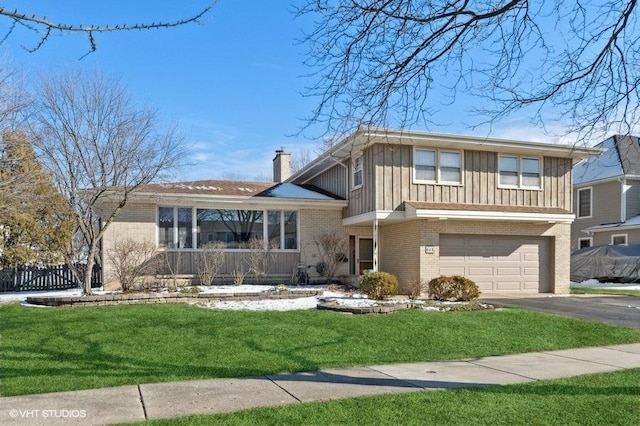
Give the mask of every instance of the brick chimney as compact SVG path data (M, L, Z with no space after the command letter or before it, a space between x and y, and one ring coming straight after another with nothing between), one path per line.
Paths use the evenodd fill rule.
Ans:
M279 183L285 180L291 176L291 154L284 151L284 146L280 150L275 151L276 154L273 160L273 181Z

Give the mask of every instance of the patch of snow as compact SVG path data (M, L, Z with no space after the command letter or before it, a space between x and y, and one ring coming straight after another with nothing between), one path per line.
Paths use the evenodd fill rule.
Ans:
M278 311L301 310L305 310L316 309L317 303L317 297L303 297L305 298L270 300L246 301L232 301L210 302L201 305L211 309L230 310L264 311L271 310Z
M312 199L321 200L333 200L333 198L323 194L307 189L291 183L282 183L270 189L269 192L270 196L278 198Z
M266 285L242 285L238 286L230 285L222 285L220 286L198 286L201 293L212 294L220 294L243 293L252 293L259 292L272 291L276 288L274 286Z
M14 292L0 293L0 303L19 302L24 302L27 297L65 297L80 296L82 292L78 289L70 289L68 290L44 291L22 292Z

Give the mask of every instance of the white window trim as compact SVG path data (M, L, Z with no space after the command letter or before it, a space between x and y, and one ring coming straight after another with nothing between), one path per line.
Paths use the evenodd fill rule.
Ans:
M585 219L592 218L593 212L593 191L592 187L586 187L577 189L576 196L576 219ZM589 215L585 216L580 216L580 192L590 190L589 196L590 194L589 201Z
M506 155L498 155L497 168L497 178L498 188L511 189L521 189L541 191L544 189L543 168L543 157L535 156L528 156L510 155L504 154ZM518 168L517 172L518 176L518 185L506 185L500 183L500 158L503 157L517 158L517 164ZM526 159L531 159L538 160L539 168L540 186L527 186L522 184L523 179L522 172L522 161Z
M463 186L464 176L464 152L459 150L445 149L434 149L430 148L414 147L413 152L412 173L413 183L420 184L432 184L444 186ZM418 179L416 176L416 152L419 151L431 151L435 152L436 164L436 180L432 180ZM455 153L460 155L460 182L442 182L441 177L440 157L441 153Z
M580 237L582 238L578 238L578 248L581 248L581 242L586 241L590 242L588 247L592 247L593 245L593 237Z
M625 242L617 245L627 245L628 243L628 234L613 234L611 235L611 239L610 241L611 245L614 245L614 238L619 237L624 237Z
M156 205L155 236L156 248L161 251L199 252L202 249L197 248L197 209L218 209L228 209L228 207L199 207L180 206ZM178 208L192 208L192 248L181 248L175 247L178 237ZM159 207L173 208L173 227L174 247L160 247L159 242ZM285 216L283 213L287 211L296 211L296 249L287 249L283 248L270 250L276 252L300 252L301 239L300 234L301 227L300 220L300 210L254 209L245 209L248 210L263 210L263 218L267 218L269 211L281 211L280 220L280 247L285 247L286 240L284 231L285 227ZM263 227L263 237L266 249L268 244L267 240L268 234L268 220ZM248 252L251 250L245 249L224 248L223 251L236 252Z
M357 154L359 155L356 155L352 158L351 167L352 190L356 190L362 188L364 181L364 161L363 154ZM361 183L357 185L355 183L355 172L356 174L355 164L357 159L361 159L360 165Z

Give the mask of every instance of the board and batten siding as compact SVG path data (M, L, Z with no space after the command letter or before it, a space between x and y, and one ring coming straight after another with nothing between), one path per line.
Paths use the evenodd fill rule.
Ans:
M404 201L421 201L439 203L453 203L561 208L568 211L572 211L571 176L572 159L549 157L543 157L543 190L498 188L497 154L493 152L463 150L463 185L413 184L413 147L406 145L389 145L377 144L368 149L369 160L373 159L375 164L376 193L375 208L379 210L395 210L401 208ZM371 179L371 173L367 171L367 179Z
M344 166L341 164L337 164L312 179L308 183L313 185L321 189L343 198L346 199L350 188L347 187L348 171L349 168Z
M376 169L377 159L375 155L375 149L377 145L373 145L373 147L367 149L362 153L363 159L363 183L361 187L357 189L353 189L353 180L352 167L353 157L348 162L348 178L349 204L346 210L346 216L349 217L370 212L376 210L376 190L379 186L376 176Z

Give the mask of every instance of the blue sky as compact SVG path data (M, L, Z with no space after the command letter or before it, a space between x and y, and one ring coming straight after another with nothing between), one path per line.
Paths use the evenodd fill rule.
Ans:
M311 71L303 65L305 47L298 42L304 31L312 29L309 19L295 18L290 1L221 0L204 20L203 25L194 24L172 29L101 34L96 36L98 50L79 60L90 48L85 36L56 34L36 53L28 53L21 46L32 47L38 43L38 36L23 29L16 30L0 47L15 67L37 72L68 67L97 68L120 77L136 99L158 109L165 120L177 121L184 131L196 163L180 176L179 180L224 178L259 179L270 178L274 150L284 147L295 155L302 151L313 151L319 142L296 134L313 109L314 101L301 94L312 81L304 77ZM4 7L62 22L90 24L140 23L188 17L209 4L209 0L125 0L94 1L66 0L8 0L3 2ZM467 101L462 97L456 105L443 109L439 121L444 125L424 130L447 133L488 134L487 129L471 132L461 120L452 120L448 117L460 117ZM515 117L490 132L492 136L532 139L543 137L540 131L531 128L522 120ZM0 31L5 31L10 22L0 19Z

